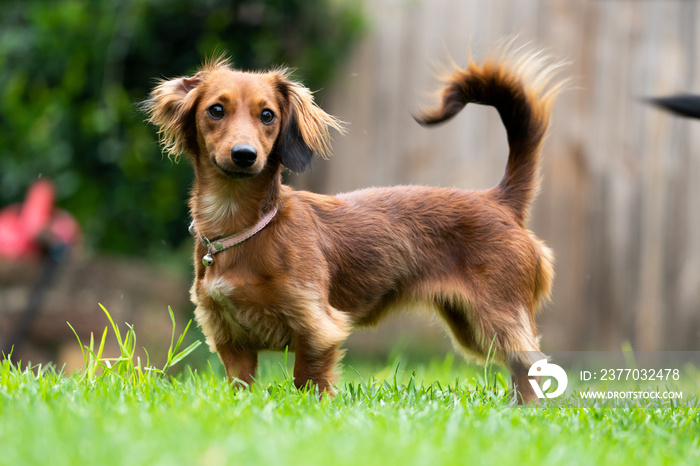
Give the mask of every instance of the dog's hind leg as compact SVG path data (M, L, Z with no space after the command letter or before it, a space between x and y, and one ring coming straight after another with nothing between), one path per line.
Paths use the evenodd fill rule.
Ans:
M528 374L530 368L536 361L547 358L540 350L539 342L533 317L533 313L524 306L518 306L513 309L514 321L512 327L509 323L504 327L496 330L497 339L506 359L507 366L510 373L516 398L518 404L526 404L537 401L537 396L530 382ZM535 380L539 383L539 377Z
M528 370L532 363L546 357L540 352L533 321L525 306L504 306L495 311L491 308L478 309L457 302L440 302L438 306L440 314L446 321L455 345L466 352L494 362L505 364L510 372L518 404L525 404L538 399L528 380Z
M528 372L531 365L538 360L547 358L546 356L538 351L529 351L528 354L533 355L540 355L535 357L539 359L533 359L531 363L529 359L525 361L519 358L509 358L508 365L515 394L518 404L528 404L537 401L537 396L532 386L529 381ZM534 377L535 380L539 385L541 377Z

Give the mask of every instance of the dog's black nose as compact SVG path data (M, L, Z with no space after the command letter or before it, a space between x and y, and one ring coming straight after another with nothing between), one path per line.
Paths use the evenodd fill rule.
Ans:
M255 162L257 158L257 153L256 149L252 146L247 144L238 144L232 148L231 153L231 157L234 163L238 166L242 168L246 168L252 166Z

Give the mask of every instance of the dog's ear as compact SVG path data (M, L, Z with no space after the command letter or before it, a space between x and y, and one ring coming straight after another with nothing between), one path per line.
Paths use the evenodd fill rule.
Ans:
M196 131L193 114L198 98L197 88L201 83L204 72L199 72L194 76L160 81L151 93L148 100L142 103L141 107L147 116L147 120L158 128L158 135L164 151L171 157L178 158L180 154L189 152L196 153Z
M309 165L314 155L326 158L330 153L330 136L329 127L344 133L343 122L323 111L314 101L311 91L299 83L289 79L289 70L278 70L273 72L273 77L276 81L280 107L282 111L282 125L276 145L276 150L282 164L295 173L302 173Z

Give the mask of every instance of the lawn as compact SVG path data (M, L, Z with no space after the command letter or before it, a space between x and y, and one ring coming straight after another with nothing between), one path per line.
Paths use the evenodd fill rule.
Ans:
M267 354L261 361L260 382L250 391L234 391L228 386L217 363L198 370L187 369L172 377L170 366L185 363L192 347L182 348L174 338L169 362L161 369L148 369L148 364L133 358L133 331L109 335L120 342L123 355L109 361L101 352L101 339L85 343L85 369L73 374L64 374L52 367L28 367L5 358L0 364L0 465L49 464L177 464L332 465L553 464L697 464L700 460L700 409L695 402L672 408L645 409L547 408L512 408L503 375L496 368L481 369L450 357L421 365L402 360L399 354L381 365L348 360L335 398L319 398L312 393L295 390L290 377L293 355Z

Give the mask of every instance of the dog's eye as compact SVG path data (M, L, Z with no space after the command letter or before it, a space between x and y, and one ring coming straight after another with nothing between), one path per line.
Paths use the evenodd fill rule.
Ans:
M262 123L266 125L270 125L274 120L275 119L275 115L273 111L269 109L265 109L261 112L260 117L260 119Z
M224 117L225 112L223 106L219 104L214 104L207 109L207 111L210 117L216 120L218 120Z

